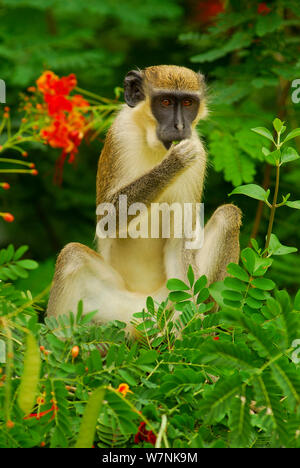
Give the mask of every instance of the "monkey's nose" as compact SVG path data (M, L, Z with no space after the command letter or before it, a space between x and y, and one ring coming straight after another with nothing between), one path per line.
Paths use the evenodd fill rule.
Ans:
M184 127L183 123L176 123L174 124L175 128L179 131L181 131L185 128Z

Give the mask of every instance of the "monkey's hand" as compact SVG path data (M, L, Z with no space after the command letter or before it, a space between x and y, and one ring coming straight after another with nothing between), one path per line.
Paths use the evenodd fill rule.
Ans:
M174 145L170 148L170 152L169 156L171 159L175 159L179 161L184 168L189 167L197 158L199 154L199 149L195 141L189 139L185 139L179 143Z

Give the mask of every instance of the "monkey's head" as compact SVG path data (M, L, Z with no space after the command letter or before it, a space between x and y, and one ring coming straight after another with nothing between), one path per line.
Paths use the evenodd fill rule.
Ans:
M147 112L147 116L154 120L157 138L164 146L167 149L171 146L172 142L190 138L193 129L201 117L206 115L204 76L185 67L162 65L160 66L152 66L140 71L131 71L126 75L124 83L125 99L127 105L133 108L143 105Z

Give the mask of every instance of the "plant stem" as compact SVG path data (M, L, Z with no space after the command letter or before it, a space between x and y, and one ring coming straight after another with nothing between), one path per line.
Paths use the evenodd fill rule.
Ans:
M83 89L77 86L76 85L75 90L81 93L91 97L98 101L101 101L106 103L110 103L113 101L109 100L111 99L105 98L94 93Z
M9 158L1 158L0 156L0 162L6 162L14 164L24 165L25 166L30 167L30 166L32 163L20 160L13 159Z
M161 427L160 427L156 442L155 447L156 448L160 448L161 446L161 442L162 438L166 431L167 425L167 419L166 415L162 415Z
M31 168L30 170L24 169L0 169L0 173L25 173L30 174L31 172Z
M267 250L269 246L271 234L272 234L272 230L274 221L275 213L277 205L277 201L279 188L280 170L280 166L278 161L276 168L276 179L274 195L272 204L271 211L268 228L266 242L265 246L265 250Z

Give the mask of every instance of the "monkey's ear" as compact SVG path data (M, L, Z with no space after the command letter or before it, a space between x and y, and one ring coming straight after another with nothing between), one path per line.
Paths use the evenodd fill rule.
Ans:
M138 71L132 70L126 76L124 80L124 93L125 101L129 107L134 107L146 97L143 90L143 79L142 72Z

